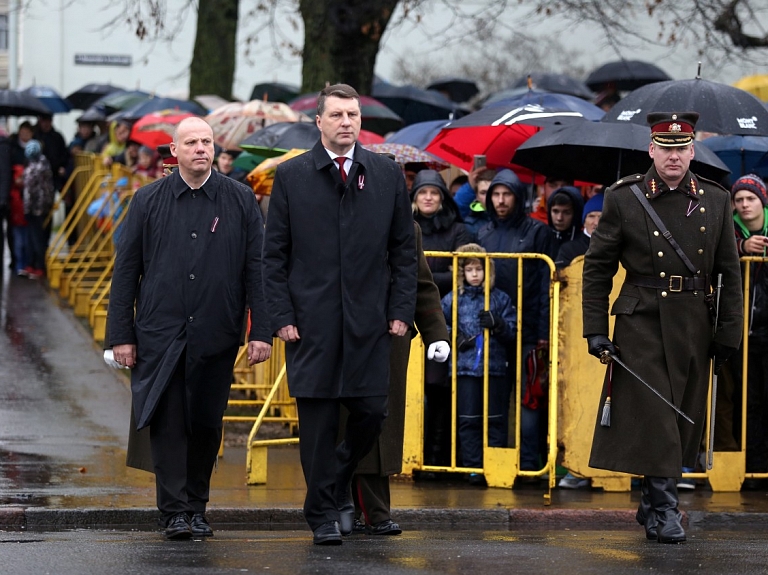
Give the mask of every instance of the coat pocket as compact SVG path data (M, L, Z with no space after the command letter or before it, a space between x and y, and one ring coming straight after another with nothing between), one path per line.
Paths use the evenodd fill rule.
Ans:
M639 302L639 298L620 294L614 303L611 309L611 315L619 315L623 314L627 315L631 315Z

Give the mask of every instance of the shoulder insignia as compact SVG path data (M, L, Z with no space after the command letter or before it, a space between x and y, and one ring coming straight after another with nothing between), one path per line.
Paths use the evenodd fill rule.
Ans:
M635 175L626 176L620 179L610 186L606 191L612 191L623 186L627 186L643 179L645 175L639 174L633 174Z

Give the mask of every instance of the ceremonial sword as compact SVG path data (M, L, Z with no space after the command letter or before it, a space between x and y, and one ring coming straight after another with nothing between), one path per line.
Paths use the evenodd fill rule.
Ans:
M694 424L694 421L667 399L657 390L643 379L623 362L616 354L612 354L607 350L603 350L600 355L600 359L601 363L606 364L613 361L622 367L637 379L641 383L644 385L663 401L666 404L691 424Z
M707 470L711 470L713 466L714 452L715 421L717 394L718 375L714 368L716 358L713 356L712 361L713 368L712 373L712 379L710 405L710 424L706 466ZM716 290L715 307L715 314L713 334L716 334L719 317L720 295L722 287L722 274L718 274Z

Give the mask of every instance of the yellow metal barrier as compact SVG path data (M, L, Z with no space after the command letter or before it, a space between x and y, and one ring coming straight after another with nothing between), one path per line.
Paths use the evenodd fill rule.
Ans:
M630 491L632 475L591 468L588 463L593 434L606 367L587 354L582 332L581 291L583 267L583 256L579 256L562 273L561 330L559 334L561 357L559 372L562 389L559 405L561 424L557 442L564 447L562 464L574 473L592 479L592 487L600 487L608 491ZM768 478L768 473L746 473L746 442L748 355L748 321L745 321L742 350L741 404L733 407L741 411L741 431L739 449L726 451L715 450L712 470L684 474L683 478L706 479L714 492L738 492L745 478ZM747 264L743 267L744 317L749 319L751 271ZM624 271L621 267L615 278L611 301L618 295L624 276ZM710 425L706 424L702 445L702 452L709 443ZM768 258L744 257L741 262L768 261ZM712 416L707 402L707 424ZM610 317L611 331L614 318ZM717 401L722 401L720 392Z
M513 447L489 447L488 442L488 399L489 379L488 375L489 339L484 337L483 415L483 468L466 468L456 465L457 409L456 353L451 353L452 369L451 385L452 407L451 462L448 466L427 465L423 463L424 382L423 353L420 343L413 343L409 369L406 408L406 436L403 459L405 472L411 472L415 470L466 473L470 472L483 473L489 486L511 488L517 477L538 477L548 473L548 490L544 497L547 504L551 501L551 490L554 486L557 451L556 445L558 381L555 370L551 368L558 364L558 332L560 284L556 277L554 264L548 256L534 253L472 253L472 258L485 259L485 275L490 278L490 259L518 259L516 306L517 310L515 383L512 405L515 416ZM548 362L548 441L547 460L543 468L534 471L520 470L522 367L522 313L523 285L525 274L524 260L540 260L547 264L550 274L550 339ZM458 277L458 259L467 255L457 252L426 252L427 257L450 257L453 261L453 290L455 294L462 279ZM458 300L454 297L451 324L457 326ZM490 302L490 283L485 281L485 305L487 310ZM451 333L451 349L455 351L457 330L453 329Z

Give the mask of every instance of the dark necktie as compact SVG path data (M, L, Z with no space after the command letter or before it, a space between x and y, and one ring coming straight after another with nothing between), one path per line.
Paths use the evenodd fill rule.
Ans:
M347 178L347 174L344 168L344 165L347 158L343 156L340 156L334 159L339 164L339 169L342 181L346 182Z

